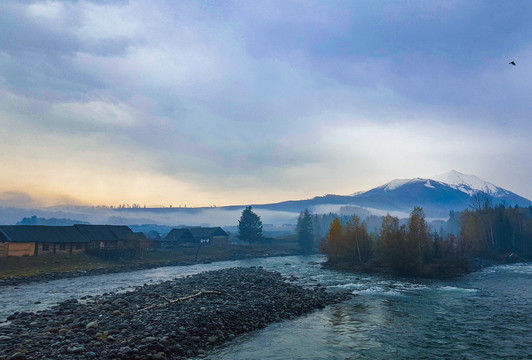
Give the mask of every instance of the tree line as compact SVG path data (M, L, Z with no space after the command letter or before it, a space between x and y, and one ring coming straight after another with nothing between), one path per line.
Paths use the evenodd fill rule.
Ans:
M532 208L507 207L503 205L493 206L487 197L475 196L470 209L460 212L451 212L446 231L442 229L438 232L432 231L427 224L422 207L415 207L406 221L389 214L384 217L371 216L362 221L357 215L349 216L339 216L333 213L317 215L307 210L300 213L296 228L298 244L303 253L311 253L318 250L327 255L329 263L334 266L373 269L381 269L401 275L449 276L468 271L470 259L477 257L503 260L519 258L532 259ZM247 207L243 212L239 225L239 234L242 241L259 242L262 238L262 224L259 217L251 211L251 207Z
M526 208L498 206L492 208L489 204L471 211L467 210L462 212L458 215L461 226L459 237L462 243L464 254L472 256L484 256L491 257L503 254L513 253L523 258L532 259L532 206Z
M422 207L414 207L406 224L400 224L400 219L389 214L383 218L379 232L368 233L366 224L355 215L347 222L343 224L338 217L331 222L328 233L320 245L320 251L327 255L329 261L333 266L374 269L381 269L401 275L451 276L467 271L470 259L476 257L503 260L512 260L517 258L532 259L532 207L525 208L498 206L492 207L490 201L473 204L471 209L451 213L449 224L458 224L455 232L432 232L427 225Z

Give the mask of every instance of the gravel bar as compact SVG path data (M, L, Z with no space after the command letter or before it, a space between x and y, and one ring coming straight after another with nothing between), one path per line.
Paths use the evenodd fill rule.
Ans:
M253 267L249 268L233 268L207 272L157 284L140 286L131 292L106 294L99 296L68 300L50 309L33 313L16 313L8 317L10 324L0 327L0 359L182 359L200 355L212 348L232 340L239 334L266 327L270 323L293 318L330 304L348 300L352 295L346 292L328 292L321 286L307 288L289 283L279 273Z

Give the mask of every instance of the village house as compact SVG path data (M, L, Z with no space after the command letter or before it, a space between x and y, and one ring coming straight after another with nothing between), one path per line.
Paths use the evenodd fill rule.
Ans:
M153 241L147 239L142 233L142 236L134 233L128 226L108 225L73 225L78 229L81 234L89 240L87 251L92 254L109 257L126 258L131 258L142 255L146 249L153 248Z
M45 226L23 225L5 225L0 227L0 257L11 256L28 256L83 253L88 252L101 255L110 254L120 256L124 255L133 256L153 247L153 242L145 237L134 233L128 226L104 225Z
M193 227L189 229L197 243L205 246L224 247L228 246L228 234L220 227Z
M174 228L167 234L165 238L156 240L156 249L173 249L181 247L194 247L203 246L226 247L228 244L228 234L220 227L194 227L190 228Z
M196 241L189 229L183 228L175 228L168 233L165 238L161 238L156 240L156 249L174 249L180 247L192 247L196 246Z
M0 256L15 256L52 255L61 253L65 254L82 253L87 249L88 239L83 236L78 230L71 226L36 226L14 225L5 225L0 227Z
M126 239L135 237L133 232L128 226L104 225L85 225L77 224L73 226L89 241L88 249L92 250L97 249L105 250L116 249L120 249L125 247Z

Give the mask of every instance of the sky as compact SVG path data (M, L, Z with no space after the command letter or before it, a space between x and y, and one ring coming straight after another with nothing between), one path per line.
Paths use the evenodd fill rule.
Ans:
M397 178L427 177L453 169L482 178L532 200L532 90L532 29L530 1L206 1L0 1L0 204L5 206L100 205L138 204L143 205L201 206L266 203L367 190Z

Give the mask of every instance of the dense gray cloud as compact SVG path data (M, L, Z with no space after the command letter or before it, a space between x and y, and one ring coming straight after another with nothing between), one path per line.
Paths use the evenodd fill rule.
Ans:
M262 2L80 1L2 1L0 9L0 92L1 158L13 171L0 176L3 191L24 191L38 197L40 186L49 194L65 194L89 203L148 202L166 204L179 202L197 205L266 202L331 193L351 193L399 177L426 176L453 168L482 177L532 199L532 191L526 181L532 174L527 134L532 130L529 118L532 48L528 35L532 27L527 16L532 7L528 2L499 3L442 1L420 2L266 1ZM510 59L518 62L516 68L508 65Z

